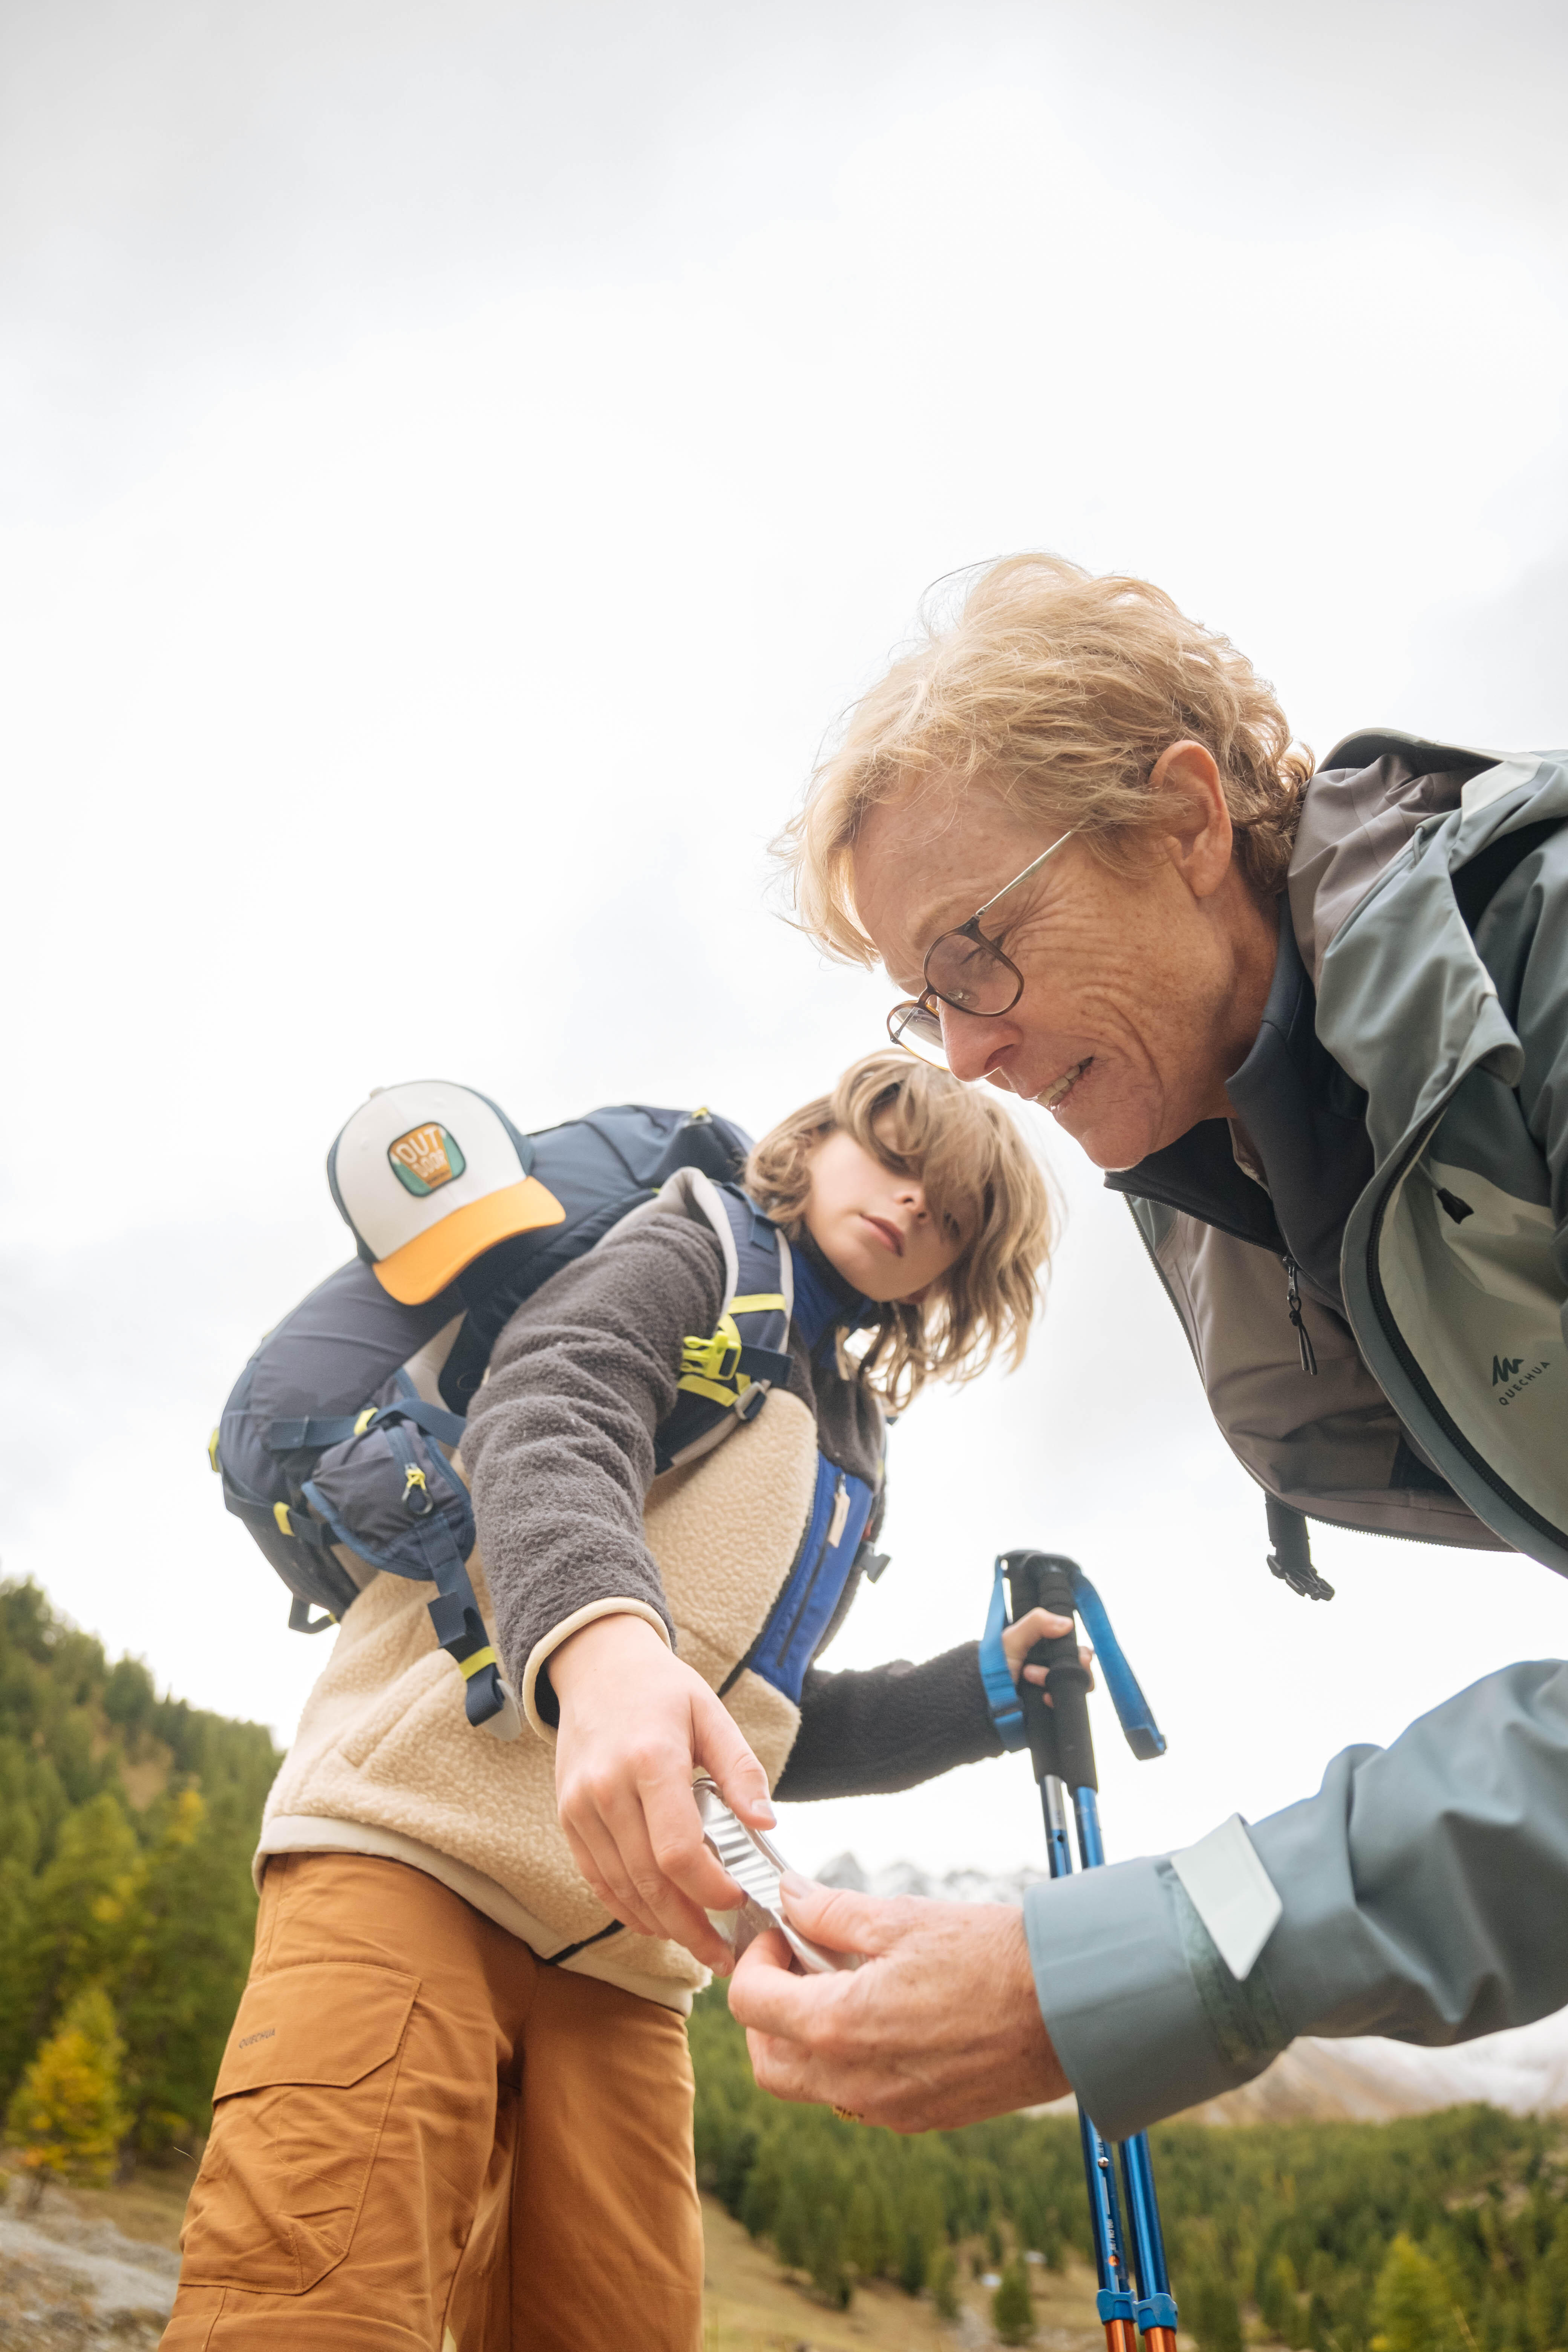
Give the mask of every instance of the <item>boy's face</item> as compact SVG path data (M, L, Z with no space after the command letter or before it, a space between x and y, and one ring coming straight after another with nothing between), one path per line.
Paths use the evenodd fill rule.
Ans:
M882 1303L918 1298L959 1256L963 1244L957 1228L931 1211L919 1176L898 1172L865 1150L846 1130L834 1129L811 1156L811 1187L803 1219L816 1244L843 1278L869 1299Z

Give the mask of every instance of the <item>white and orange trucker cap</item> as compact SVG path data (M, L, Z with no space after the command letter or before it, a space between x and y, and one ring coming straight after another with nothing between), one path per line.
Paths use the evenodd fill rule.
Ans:
M564 1207L531 1173L532 1145L488 1098L452 1082L427 1079L376 1090L345 1124L328 1154L328 1175L334 1200L382 1286L399 1304L421 1304L437 1296L475 1259L500 1240L564 1221Z

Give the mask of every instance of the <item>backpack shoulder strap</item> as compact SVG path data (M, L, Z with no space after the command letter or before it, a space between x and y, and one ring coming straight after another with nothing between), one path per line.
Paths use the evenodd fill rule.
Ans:
M720 1244L724 1265L724 1287L718 1321L710 1334L688 1334L683 1340L677 1406L656 1435L656 1464L660 1471L694 1460L761 1410L772 1387L788 1381L788 1333L794 1301L793 1259L787 1238L737 1186L716 1183L701 1171L685 1167L669 1179L653 1202L640 1205L605 1238L607 1242L652 1213L681 1213L707 1226Z

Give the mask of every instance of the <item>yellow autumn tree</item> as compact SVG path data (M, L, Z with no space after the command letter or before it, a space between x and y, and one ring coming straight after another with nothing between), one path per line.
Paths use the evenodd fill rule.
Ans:
M8 2134L19 2149L22 2168L33 2177L35 2204L48 2173L87 2183L102 2183L110 2179L129 2120L121 2101L121 2068L123 2048L108 1995L96 1984L82 1990L70 2004L58 2032L41 2046L12 2099L7 2116Z

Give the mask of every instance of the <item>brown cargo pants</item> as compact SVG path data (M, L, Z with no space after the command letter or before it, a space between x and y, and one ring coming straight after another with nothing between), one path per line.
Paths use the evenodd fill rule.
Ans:
M379 1858L326 1854L275 1857L266 1870L252 1970L217 2081L213 2130L187 2210L179 2289L162 2352L696 2352L701 2338L702 2238L691 2153L692 2079L683 2020L674 2011L591 1979L542 1965L525 1946L422 1872Z

